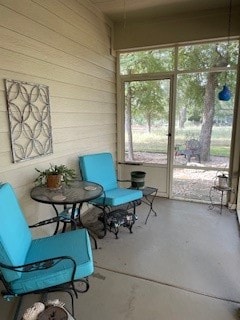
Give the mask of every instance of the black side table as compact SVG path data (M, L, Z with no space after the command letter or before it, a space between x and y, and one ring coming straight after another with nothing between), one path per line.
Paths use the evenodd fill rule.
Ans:
M149 211L146 218L145 223L146 224L151 212L153 212L157 217L157 214L155 210L153 208L153 203L155 198L157 194L158 189L153 187L144 187L146 188L142 189L143 196L142 201L143 202L149 206Z
M220 192L220 214L222 214L223 202L223 196L225 191L227 193L233 189L229 187L212 186L210 189L209 197L210 199L211 204L209 206L210 211L212 208L213 210L214 204L212 198L212 191L215 190L219 192Z

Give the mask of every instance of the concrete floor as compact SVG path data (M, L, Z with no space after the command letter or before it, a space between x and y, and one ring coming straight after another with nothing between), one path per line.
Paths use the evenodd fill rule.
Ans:
M227 320L240 319L238 313L240 306L240 248L238 224L236 214L225 209L221 216L217 207L209 211L207 205L180 201L156 198L154 208L158 213L157 217L150 215L147 225L144 224L148 208L144 203L137 208L138 220L133 229L133 234L129 233L127 229L121 229L117 241L112 233L108 233L106 237L98 240L99 249L94 251L95 273L90 278L90 288L88 292L79 296L75 303L76 320L86 319L91 320L161 320ZM0 299L0 320L8 320L12 319L14 308L14 302L6 302ZM58 298L69 306L69 297L63 294L55 294L50 298ZM25 307L28 307L37 300L37 296L29 296L25 301Z

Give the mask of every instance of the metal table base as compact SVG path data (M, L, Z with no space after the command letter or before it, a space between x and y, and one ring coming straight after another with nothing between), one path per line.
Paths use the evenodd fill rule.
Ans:
M228 187L212 186L210 189L209 197L210 199L211 204L209 206L210 211L212 208L213 210L214 204L212 199L213 197L212 193L214 189L215 190L219 192L220 192L220 214L222 214L223 204L223 200L224 192L228 193L228 192L232 190L232 188Z
M158 189L153 187L144 187L146 188L142 189L143 195L142 202L146 204L150 207L149 210L149 211L145 220L145 224L147 224L148 219L152 211L156 217L157 215L157 214L155 210L153 208L153 203L155 198L157 194Z

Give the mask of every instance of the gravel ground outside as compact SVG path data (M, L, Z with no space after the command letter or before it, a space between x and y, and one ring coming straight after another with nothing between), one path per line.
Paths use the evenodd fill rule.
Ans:
M216 190L210 188L217 184L217 176L223 172L227 172L226 169L229 165L229 159L225 157L211 157L211 161L202 163L200 163L193 158L191 158L191 162L187 162L186 158L183 155L174 157L174 165L179 166L184 166L181 168L174 168L173 175L172 193L174 198L176 198L206 202L210 202L210 190L212 190L211 195L212 201L218 203L220 202L221 193ZM154 153L135 153L135 160L141 162L155 163L166 164L166 155ZM224 193L224 202L226 202L226 193ZM208 170L213 166L214 170ZM218 168L217 170L214 168Z

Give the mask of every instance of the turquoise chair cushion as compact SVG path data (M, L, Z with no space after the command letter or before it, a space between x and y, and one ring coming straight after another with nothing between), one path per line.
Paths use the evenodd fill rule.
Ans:
M23 213L19 205L17 198L13 189L10 184L7 183L0 185L0 218L1 222L0 233L0 262L9 265L16 266L24 264L28 251L31 245L32 240L32 236L25 218ZM0 270L3 274L6 281L12 281L21 277L21 273L4 269Z
M111 153L101 153L97 154L85 155L79 157L79 165L83 180L94 182L99 184L103 187L104 191L110 190L118 187L117 178L113 159Z
M115 189L109 190L105 192L104 196L102 196L98 198L91 201L92 204L100 204L110 206L116 206L124 204L132 201L137 200L142 198L142 191L138 190L127 189L121 188L117 188Z
M88 276L93 273L94 269L93 264L93 260L91 246L88 233L86 229L80 229L71 231L44 238L33 240L29 249L25 262L26 264L45 259L61 256L68 256L73 257L76 262L77 266L75 277L75 279L80 279ZM49 269L38 271L28 272L22 273L22 277L10 283L10 285L15 293L20 294L42 289L71 281L72 263L65 259L64 261Z

